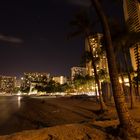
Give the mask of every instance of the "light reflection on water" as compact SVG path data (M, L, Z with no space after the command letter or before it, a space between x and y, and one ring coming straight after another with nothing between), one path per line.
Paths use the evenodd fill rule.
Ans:
M18 102L18 108L22 107L21 106L21 101L22 97L20 96L19 95L17 100Z

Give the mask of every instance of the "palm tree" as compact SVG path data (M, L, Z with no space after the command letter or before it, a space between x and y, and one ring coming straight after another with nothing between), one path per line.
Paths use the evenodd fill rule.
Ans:
M98 72L99 76L102 81L109 81L109 77L108 72L104 69L100 69Z
M105 102L106 103L107 103L111 100L108 99L111 99L111 95L110 86L109 87L110 80L109 75L106 69L100 69L98 72L99 77L101 82L102 90L102 95Z
M130 134L132 136L137 134L138 130L135 125L134 122L134 121L130 115L127 105L125 101L125 97L123 91L122 93L121 88L118 79L118 73L116 65L114 53L111 36L107 18L104 12L100 2L99 0L91 0L92 4L95 9L98 16L100 20L103 30L106 41L106 50L108 62L110 78L112 85L114 99L120 123L120 127L122 128L124 134Z
M132 80L131 71L132 71L129 64L128 63L127 58L128 60L128 56L127 56L129 48L136 44L138 42L140 42L140 33L138 32L130 32L127 30L123 30L123 31L119 33L119 36L115 36L115 39L113 40L115 44L113 45L116 47L114 47L118 52L119 50L122 51L124 62L125 66L129 81L130 86L130 90L131 104L131 110L134 106L134 98Z
M140 59L139 54L140 56L139 51L139 45L140 45L137 41L137 44L134 45L135 55L136 55L137 67L136 74L137 72L137 78L136 82L137 88L137 95L140 96L139 89L139 80L138 80L140 76Z
M101 92L101 88L98 73L97 75L97 70L94 56L91 43L90 42L90 36L92 33L92 26L94 25L92 21L90 19L87 12L83 11L81 13L77 14L75 19L72 22L71 20L71 25L77 28L77 31L71 34L71 36L79 35L80 34L85 35L83 36L87 39L90 51L89 52L89 53L92 57L92 65L94 70L95 80L97 84L98 87L99 97L100 104L101 110L102 111L104 112L107 108L103 100Z
M104 102L103 97L101 91L102 93L101 86L98 73L97 74L96 60L97 62L96 58L96 54L93 54L95 53L91 50L93 49L91 43L90 42L90 38L88 35L88 43L90 50L90 51L92 58L92 65L94 70L95 80L97 84L98 87L99 99L101 107L101 111L103 111L103 112L107 110L107 108Z

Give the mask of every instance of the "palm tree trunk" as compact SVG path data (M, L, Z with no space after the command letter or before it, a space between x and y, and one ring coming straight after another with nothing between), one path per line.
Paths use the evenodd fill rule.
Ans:
M90 46L90 51L92 54L92 65L94 70L95 80L97 84L98 87L99 99L101 110L103 113L106 109L107 111L107 108L103 100L102 94L101 91L101 87L98 74L97 73L97 69L95 63L94 57L92 51L93 53L92 49L92 45L91 47L90 40L88 35L87 33L88 42L89 48Z
M136 98L135 100L136 96L133 94L135 93L134 88L134 86L131 82L131 88L129 89L131 89L130 93L131 99L130 97L131 101L130 107L132 110L135 106L135 102Z
M107 108L104 102L101 91L101 87L99 79L97 72L96 66L95 63L94 64L92 60L92 65L94 70L95 78L98 88L99 98L100 103L101 107L101 111L105 112L103 111L107 110Z
M122 73L121 71L120 75L122 83L121 85L123 90L123 93L127 94L126 93L124 81L124 78Z
M105 15L102 7L99 0L91 0L92 4L94 7L96 11L101 22L101 24L103 28L105 38L106 42L106 50L108 62L110 78L111 80L113 90L113 94L116 107L120 123L120 125L123 129L123 130L131 134L131 135L136 134L136 128L134 124L134 121L130 115L128 109L127 105L125 101L125 97L123 93L122 91L121 93L121 89L118 78L118 73L116 65L114 53L113 48L110 32L110 31L107 19Z
M134 107L135 98L134 95L133 90L134 92L131 78L131 76L128 64L127 63L126 51L125 51L124 47L122 47L123 55L125 64L128 77L129 81L130 89L130 108L133 109Z
M96 80L95 83L95 88L96 100L98 103L98 96L96 86Z
M140 68L139 63L139 45L137 43L135 49L136 50L137 64L137 83L136 81L137 91L138 99L140 99L139 88L139 81L140 71L139 66Z

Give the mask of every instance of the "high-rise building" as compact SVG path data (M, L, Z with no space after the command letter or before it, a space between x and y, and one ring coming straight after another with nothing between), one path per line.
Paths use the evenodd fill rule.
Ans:
M125 21L127 22L130 32L131 31L139 32L140 30L140 5L137 0L123 0L123 4L124 12Z
M12 94L14 90L16 81L16 77L6 76L0 76L0 92L11 93Z
M55 76L51 79L54 81L62 85L63 84L67 83L67 77L63 76Z
M126 23L127 23L129 31L138 32L140 32L140 5L137 0L123 0L124 15ZM136 71L140 71L140 44L139 42L137 43L133 46L130 49L130 53L132 65L134 70Z
M140 61L139 63L140 57L140 47L137 43L136 45L138 45L136 47L134 46L130 48L130 53L132 66L134 71L140 70L139 68L140 66Z
M28 73L24 73L24 77L28 79L30 82L40 82L42 80L49 80L50 76L50 74L48 73L35 72L32 72Z
M94 56L95 60L98 56L100 51L101 51L102 43L101 45L101 40L103 36L103 34L98 33L94 35L89 37L90 38L88 42L88 39L85 40L85 51L91 52L90 51L89 42L92 47L92 52ZM108 73L108 66L107 62L106 53L104 52L103 51L102 55L101 55L99 60L96 66L97 66L97 70L103 69L107 71ZM94 75L92 65L92 61L88 61L90 62L86 62L86 71L87 69L86 74L88 74L89 76L93 76Z
M24 73L24 77L21 78L22 83L21 81L21 87L24 89L29 88L30 89L36 86L36 84L38 84L47 83L50 79L50 74L48 73L32 72L28 73Z
M76 75L86 76L86 68L84 67L72 67L71 70L71 80L73 80L74 79Z

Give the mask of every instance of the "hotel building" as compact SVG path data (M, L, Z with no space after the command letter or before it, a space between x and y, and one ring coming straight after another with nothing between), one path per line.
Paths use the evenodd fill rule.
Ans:
M101 45L101 40L103 36L103 34L98 33L94 35L89 37L90 38L88 42L87 38L85 41L85 51L91 52L90 51L89 42L92 47L93 54L94 58L97 58L99 54L99 51L101 51L102 43ZM103 69L107 71L108 73L108 65L105 50L100 57L100 58L96 66L97 66L97 71L100 71L98 70ZM92 66L92 62L90 61L86 63L86 74L90 75L88 76L93 76L94 74Z
M57 83L62 84L60 85L67 83L67 77L63 76L55 76L51 79Z
M87 71L85 67L72 67L71 70L71 80L73 80L76 75L86 76L87 75Z
M14 89L15 89L16 81L16 77L6 76L0 76L0 92L5 93L13 93Z
M35 72L31 72L29 73L24 73L24 75L21 79L21 87L23 88L30 87L31 88L32 86L32 89L34 85L35 86L37 84L41 84L46 82L47 83L50 79L50 74L48 73L43 73Z
M123 0L123 1L124 17L129 29L129 31L138 32L140 32L140 5L137 0ZM134 71L140 71L140 60L139 62L140 58L140 43L136 43L135 45L130 48L130 52L131 60Z

